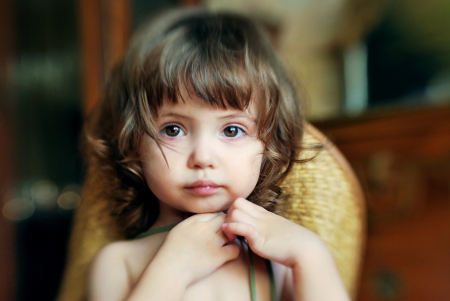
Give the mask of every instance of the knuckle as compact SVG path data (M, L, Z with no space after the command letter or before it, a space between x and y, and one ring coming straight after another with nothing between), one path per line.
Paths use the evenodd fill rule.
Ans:
M247 231L249 236L251 237L255 237L256 235L256 229L253 227L249 225Z
M235 204L239 206L245 203L246 201L244 198L240 197L236 199Z
M234 210L230 212L227 215L227 221L232 221L236 219L237 210Z

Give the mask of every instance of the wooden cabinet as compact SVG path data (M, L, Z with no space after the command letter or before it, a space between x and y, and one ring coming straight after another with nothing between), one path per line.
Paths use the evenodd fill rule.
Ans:
M15 266L15 225L3 216L3 209L6 199L5 195L15 177L15 168L14 164L15 154L15 141L14 136L15 132L11 106L13 99L10 86L12 80L9 65L15 53L14 18L15 1L10 0L0 1L0 197L0 231L0 300L14 300L15 296L15 279L16 275Z
M358 301L395 301L450 300L450 106L437 106L428 108L396 110L391 112L370 113L363 116L315 123L340 149L352 165L361 182L366 196L368 212L368 239Z

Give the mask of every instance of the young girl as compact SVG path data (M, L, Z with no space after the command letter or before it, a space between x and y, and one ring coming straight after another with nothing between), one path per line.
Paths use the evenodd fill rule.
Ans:
M260 27L247 18L225 13L215 13L200 9L173 11L155 20L136 35L122 63L114 70L104 99L87 128L87 139L93 154L103 165L106 173L114 174L111 191L113 213L129 240L112 243L98 253L91 265L88 288L89 300L349 300L331 255L322 240L312 232L276 214L282 208L284 197L279 185L296 161L302 136L302 120L295 91L276 57L268 39Z

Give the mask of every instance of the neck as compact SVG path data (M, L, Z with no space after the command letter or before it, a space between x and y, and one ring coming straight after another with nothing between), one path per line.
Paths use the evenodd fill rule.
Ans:
M172 207L168 206L162 202L160 202L159 205L159 215L155 222L152 226L151 229L162 227L175 224L180 222L187 217L187 213L178 210Z

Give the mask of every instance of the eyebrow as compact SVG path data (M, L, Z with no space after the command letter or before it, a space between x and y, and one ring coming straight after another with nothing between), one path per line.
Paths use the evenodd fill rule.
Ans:
M189 118L189 117L182 114L180 114L172 112L168 112L168 113L159 114L158 118L159 117L169 117L173 116L174 117Z
M251 118L248 114L242 113L233 113L235 114L231 114L220 117L220 119L237 118L243 118L248 120L252 122L256 122L256 120L255 118Z
M255 118L251 118L248 114L242 113L232 113L234 114L223 115L225 116L220 116L219 119L241 118L243 118L248 120L252 122L256 122L256 120ZM164 117L177 117L189 119L192 117L188 116L178 113L172 112L168 112L166 113L160 114L159 118Z

